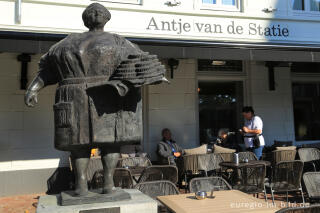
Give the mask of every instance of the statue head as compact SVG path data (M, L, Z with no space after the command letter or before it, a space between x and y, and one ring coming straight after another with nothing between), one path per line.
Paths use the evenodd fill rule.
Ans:
M111 15L107 8L106 8L102 5L98 3L92 3L85 9L82 15L82 17L84 24L90 31L103 30L105 24L111 19Z

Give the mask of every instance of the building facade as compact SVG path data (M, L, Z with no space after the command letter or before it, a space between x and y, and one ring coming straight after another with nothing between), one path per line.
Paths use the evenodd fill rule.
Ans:
M171 129L175 140L184 148L192 148L208 141L221 128L228 128L233 132L242 126L241 109L243 105L252 105L264 122L264 134L267 145L272 145L275 140L292 141L297 145L320 142L320 136L316 128L320 122L319 102L320 90L320 76L317 71L320 60L320 7L316 0L187 0L105 0L101 1L85 0L80 1L66 0L0 0L0 148L0 196L27 193L42 192L46 190L46 182L58 167L68 167L68 153L58 151L53 148L53 109L55 86L47 87L40 92L38 106L29 109L24 104L25 87L37 72L37 64L41 56L55 43L70 33L82 32L86 30L82 23L81 14L85 7L91 3L98 2L106 6L112 14L111 21L105 26L106 31L119 34L138 44L144 50L158 55L167 67L167 76L171 84L145 87L143 91L144 111L144 132L143 149L156 159L156 146L160 139L161 130L166 127ZM171 64L169 59L176 59L180 64Z

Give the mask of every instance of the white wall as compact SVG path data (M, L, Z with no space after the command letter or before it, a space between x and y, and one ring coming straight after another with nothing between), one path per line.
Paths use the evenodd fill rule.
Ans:
M304 43L314 43L319 44L319 40L318 36L319 32L318 24L320 20L320 12L293 12L290 8L289 0L270 0L266 1L248 0L243 0L243 8L239 11L213 10L199 6L201 0L197 0L181 1L181 5L172 7L166 5L167 0L143 0L141 4L127 4L115 3L111 1L98 1L102 4L109 8L113 16L110 22L106 26L106 31L115 32L125 36L144 38L159 38L192 40L250 42L263 42ZM21 24L15 23L15 1L9 0L0 0L0 30L9 31L15 31L47 33L60 33L81 32L87 30L84 26L81 19L81 15L85 7L95 1L85 0L81 1L67 0L28 0L22 1L21 18ZM259 25L262 29L278 25L283 29L288 29L289 33L286 37L277 35L271 36L259 35L256 30ZM161 28L161 22L176 22L175 27L171 25L169 31L167 26L160 30L155 28L147 29L153 17L156 21L157 25ZM241 33L235 33L227 30L231 23L242 28ZM183 29L184 23L189 24L188 30L182 30L181 34L172 28L179 28L180 21ZM221 25L221 33L210 32L210 28L214 28L214 24ZM267 8L270 6L278 10L269 14L262 11ZM254 25L254 30L250 29Z
M148 122L149 134L144 146L147 151L152 157L152 159L156 160L156 148L161 139L161 130L164 128L169 128L172 132L174 140L184 148L189 148L199 146L198 131L198 124L197 119L198 115L197 104L198 103L197 99L196 60L194 59L181 59L177 70L174 71L174 78L170 80L170 69L167 67L167 77L171 84L162 84L148 87L149 92L148 95Z
M59 165L66 165L67 161L67 153L61 152L54 149L53 140L53 131L54 131L52 106L54 102L55 87L51 86L44 89L40 92L38 99L39 102L37 106L33 108L26 107L24 103L24 91L20 89L20 75L21 63L16 60L18 54L10 53L0 53L0 171L9 171L29 169L55 168ZM32 55L32 60L29 64L29 69L28 78L30 82L37 71L37 63L41 55Z
M288 140L295 141L294 132L293 109L292 103L291 77L290 68L281 67L283 68L275 67L275 81L276 91L269 91L268 78L268 69L264 66L264 62L251 62L248 75L249 79L249 90L251 90L250 97L251 95L251 102L255 110L257 115L261 116L264 123L263 133L266 141L266 145L272 145L274 140Z

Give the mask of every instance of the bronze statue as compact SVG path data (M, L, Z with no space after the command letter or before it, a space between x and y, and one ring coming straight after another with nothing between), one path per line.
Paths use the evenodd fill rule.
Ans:
M103 193L109 194L114 190L113 173L119 157L119 146L127 144L135 144L140 142L142 130L142 104L140 87L144 85L155 84L166 81L164 67L155 56L142 51L138 47L119 35L104 32L104 26L111 18L110 12L103 6L97 3L93 3L86 8L82 15L85 27L90 28L88 32L71 34L53 46L40 60L38 74L29 86L25 95L25 104L33 107L37 102L37 95L41 88L58 83L55 98L54 111L55 133L54 141L56 149L70 152L74 161L76 182L75 187L75 194L82 197L88 193L88 188L85 174L90 156L90 148L101 148L101 155L104 171L104 182Z

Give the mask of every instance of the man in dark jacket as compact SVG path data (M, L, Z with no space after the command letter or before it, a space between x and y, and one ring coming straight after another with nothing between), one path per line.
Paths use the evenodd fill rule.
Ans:
M162 130L162 140L158 145L157 153L158 155L158 159L159 163L164 164L176 165L176 160L181 157L184 153L184 151L171 137L171 133L169 129L167 128L166 128Z

